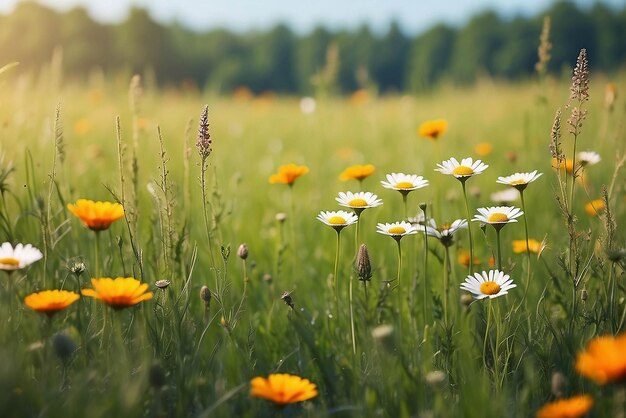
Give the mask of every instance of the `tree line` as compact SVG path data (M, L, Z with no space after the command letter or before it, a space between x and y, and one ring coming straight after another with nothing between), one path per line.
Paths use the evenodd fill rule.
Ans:
M572 66L580 48L587 48L591 66L606 72L616 71L626 60L626 6L620 10L598 3L591 8L583 10L569 2L558 2L536 16L505 19L490 10L476 15L460 28L439 23L416 36L407 36L394 21L385 33L375 33L366 24L354 30L332 31L320 25L305 35L298 35L286 25L280 23L268 30L239 33L220 28L201 32L190 30L176 23L166 25L156 22L144 8L132 8L124 21L117 24L104 24L93 20L84 8L78 7L62 13L33 2L20 2L9 15L0 15L0 55L4 63L19 61L21 69L36 70L49 62L55 49L62 48L64 73L72 77L85 78L93 69L102 69L107 75L122 71L142 72L150 70L160 85L178 84L183 81L192 82L199 87L227 92L244 85L256 94L265 91L294 94L309 94L318 88L343 93L366 87L375 87L381 92L424 92L443 82L470 83L483 75L512 80L528 77L535 69L539 39L545 16L550 18L551 58L546 69L554 74Z

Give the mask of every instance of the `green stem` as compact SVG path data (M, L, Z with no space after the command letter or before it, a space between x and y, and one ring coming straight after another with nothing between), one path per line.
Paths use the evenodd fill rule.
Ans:
M473 243L472 231L471 226L471 221L470 217L471 217L469 206L466 189L466 185L465 183L467 179L463 179L459 181L461 181L463 192L466 209L467 220L468 224L469 246L470 254L469 271L469 275L472 275L473 271L473 262L474 258Z
M529 245L529 238L527 216L527 212L525 206L523 190L520 190L520 196L522 208L524 215L525 238L526 242L527 264L527 277L525 289L523 297L522 302L526 299L528 291L531 278L531 255Z
M483 344L483 361L486 372L488 370L487 357L487 344L489 331L491 324L492 299L490 297L489 300L487 310L487 323L485 331L484 341Z
M340 320L339 319L339 309L338 286L338 267L340 247L340 232L341 231L337 230L336 251L334 266L333 279L334 297L335 301L335 305L336 321Z
M403 191L402 192L404 211L404 220L408 220L408 202L407 204L408 193Z
M450 263L449 256L449 247L445 246L443 269L443 285L444 289L443 296L444 318L444 324L447 329L448 323L448 310L449 288L449 273L450 269L449 264Z
M353 355L356 359L356 348L355 327L353 311L353 279L354 281L353 275L351 275L349 285L349 305L350 313L351 331L352 345Z
M95 231L96 236L95 243L95 276L96 278L100 278L101 271L100 270L100 231Z
M497 256L497 270L502 271L501 253L501 249L500 232L501 228L499 227L495 227L496 232L496 236Z
M423 281L423 310L424 324L428 323L427 314L428 311L427 306L427 276L428 254L428 235L426 231L426 226L424 232L424 258ZM427 223L427 216L425 204L423 209L425 222Z

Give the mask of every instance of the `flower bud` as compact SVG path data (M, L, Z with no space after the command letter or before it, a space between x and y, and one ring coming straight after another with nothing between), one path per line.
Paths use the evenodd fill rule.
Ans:
M355 269L359 280L362 281L370 281L372 276L371 270L371 264L366 244L361 244L357 256L355 265Z
M202 286L201 290L200 291L200 297L207 307L210 305L212 295L210 289L206 286Z
M246 243L242 243L239 247L237 253L238 257L242 259L243 260L247 259L248 255L248 248Z

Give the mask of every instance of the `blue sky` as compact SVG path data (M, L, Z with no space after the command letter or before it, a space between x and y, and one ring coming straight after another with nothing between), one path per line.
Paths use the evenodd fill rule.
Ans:
M517 14L532 15L550 6L555 0L345 0L73 0L38 0L42 3L63 10L79 5L85 6L92 17L102 21L113 22L123 20L129 6L136 5L149 9L153 17L162 22L178 21L193 29L202 30L217 27L225 27L239 31L267 28L278 22L285 22L294 30L303 33L310 31L317 23L333 29L356 27L365 22L377 30L384 30L392 19L396 19L407 33L418 33L438 22L461 24L471 16L486 9L493 9L505 16L513 16ZM11 11L19 0L0 0L0 14ZM606 4L624 8L626 0L601 0ZM584 7L589 7L599 0L569 0Z

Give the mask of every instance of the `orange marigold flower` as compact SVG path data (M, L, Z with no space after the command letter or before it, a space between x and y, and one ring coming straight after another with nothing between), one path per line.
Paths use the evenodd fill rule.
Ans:
M145 291L148 289L148 284L130 277L126 278L119 277L114 279L110 278L91 278L93 289L84 289L81 291L82 295L101 300L110 306L115 309L119 309L132 306L144 301L152 299L154 293Z
M563 162L562 160L560 163L554 157L552 160L552 167L556 169L565 170L566 172L572 174L574 165L573 160L569 159L567 159Z
M297 376L286 374L271 374L266 378L260 377L256 377L251 380L251 388L250 395L256 397L263 398L271 401L278 405L283 406L292 403L308 400L317 396L318 392L315 384L306 379Z
M513 252L518 254L521 253L525 253L527 249L526 244L526 239L520 240L512 240L512 246ZM529 252L537 254L540 253L543 248L543 243L538 241L534 239L528 239L528 249L531 251Z
M482 157L488 156L492 152L493 148L492 144L487 142L484 142L477 144L474 148L475 153L479 156Z
M458 251L457 259L458 263L466 267L469 267L470 257L470 252L466 250L462 249ZM481 264L480 261L478 257L474 257L473 264L474 265L476 266Z
M291 163L289 164L280 166L277 174L272 174L269 178L269 183L274 184L283 184L292 185L297 178L309 172L308 166L299 166L295 164Z
M587 214L594 217L598 215L601 210L605 208L605 203L603 199L595 199L585 205L584 209Z
M36 293L32 293L24 298L24 303L30 308L38 312L47 314L47 315L51 316L60 311L66 308L80 298L79 295L74 292L62 290L46 290Z
M96 201L85 199L78 199L75 205L71 203L67 205L68 209L82 221L85 226L92 230L97 231L108 229L113 222L123 217L124 215L124 210L122 205L117 203Z
M605 336L597 337L590 341L585 350L578 353L575 366L578 373L593 380L598 384L603 385L611 382L626 381L626 331L620 335L616 337L612 336Z
M374 173L375 167L371 164L364 165L354 165L347 168L340 174L339 179L343 181L347 181L353 179L361 181Z
M441 136L447 131L448 123L445 119L437 119L423 122L419 127L418 131L420 136L433 140L437 140Z
M578 395L565 399L561 399L547 404L538 410L536 417L539 418L576 418L581 417L587 413L592 407L594 402L592 397L589 395Z

